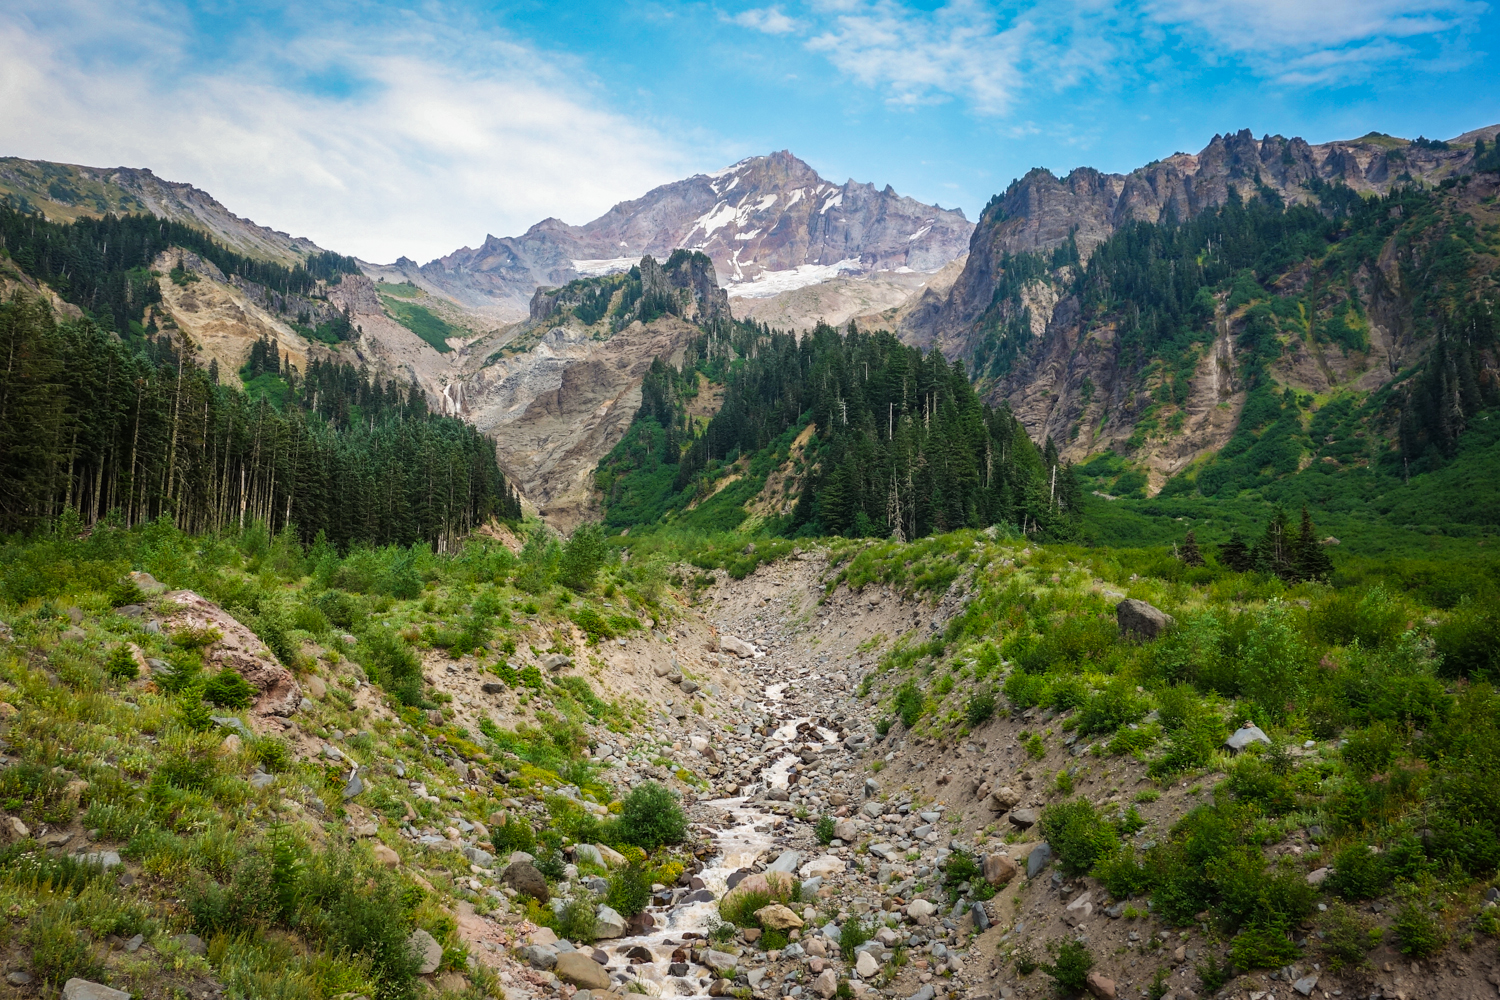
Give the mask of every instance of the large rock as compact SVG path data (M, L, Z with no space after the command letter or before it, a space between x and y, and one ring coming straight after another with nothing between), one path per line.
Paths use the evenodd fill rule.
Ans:
M1010 813L1009 822L1020 830L1028 829L1036 824L1039 818L1038 810L1033 809L1015 809Z
M983 861L983 876L990 885L996 887L1006 884L1014 878L1017 873L1017 867L1014 861L1005 855L997 854L990 854Z
M991 811L1002 812L1012 808L1021 801L1021 795L1015 790L1009 786L1002 786L991 792L988 800Z
M732 907L738 899L748 895L763 894L774 900L784 902L790 899L796 882L790 873L779 871L770 871L763 873L754 873L746 876L724 895L720 905L721 909Z
M836 973L831 967L818 974L811 987L814 992L825 999L833 997L838 987L838 978Z
M1253 743L1272 744L1272 740L1257 726L1247 721L1227 739L1224 745L1232 751L1237 753Z
M907 912L909 916L919 919L933 916L937 911L937 906L929 900L918 898L907 905Z
M1035 846L1027 857L1027 878L1033 878L1049 864L1052 858L1052 852L1049 844L1043 842Z
M834 837L848 844L853 842L857 836L857 829L853 819L845 819L835 821L834 830Z
M1116 611L1120 634L1125 637L1141 640L1155 639L1175 624L1174 619L1149 603L1135 599L1125 599L1118 604Z
M576 862L593 864L602 867L606 866L603 856L593 845L584 843L575 845L574 849L574 858Z
M1091 893L1086 891L1082 893L1065 907L1063 921L1071 927L1076 927L1081 924L1092 914L1093 910L1091 899Z
M600 844L593 845L593 847L598 853L607 867L613 868L622 866L626 864L627 860L623 855L607 846Z
M599 990L607 990L611 982L608 972L587 953L580 951L558 954L554 971L558 978L580 989Z
M732 635L725 634L720 636L718 642L720 650L734 655L742 659L747 659L753 657L755 651L752 645Z
M130 994L104 985L77 978L72 978L65 982L62 993L62 1000L130 1000Z
M708 949L703 956L703 963L713 970L722 974L730 973L736 968L738 960L733 954L712 949Z
M1090 972L1086 979L1086 985L1090 994L1098 1000L1116 1000L1117 995L1116 984L1112 979L1107 978L1096 972Z
M804 878L822 877L844 872L848 866L842 858L831 855L825 855L814 859L801 866L798 873Z
M855 972L863 979L869 979L877 974L880 969L880 964L869 950L860 953L855 965Z
M801 852L793 850L787 850L782 852L774 862L767 867L766 872L778 872L790 874L795 872L801 862Z
M441 946L428 931L418 927L409 938L409 944L412 951L422 961L417 973L424 975L434 972L441 963L443 951Z
M236 670L258 693L253 709L259 714L286 716L296 712L303 698L301 688L289 670L281 664L255 634L212 602L189 590L169 592L164 598L176 606L162 621L166 631L215 629L222 636L204 649L205 664L214 668Z
M595 928L595 936L599 939L612 939L622 937L626 930L626 922L622 915L608 905L600 905L596 915Z
M547 903L551 897L545 878L535 866L527 862L517 862L508 866L500 878L502 883L515 889L518 893L532 897L543 903Z
M783 931L804 927L804 921L793 911L785 905L778 903L772 903L754 912L755 917L765 929Z

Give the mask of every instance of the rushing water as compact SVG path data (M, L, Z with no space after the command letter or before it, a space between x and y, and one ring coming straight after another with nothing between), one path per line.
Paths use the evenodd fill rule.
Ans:
M690 950L695 939L683 937L686 933L704 937L719 923L718 901L727 890L727 879L738 870L746 868L775 850L775 831L785 819L758 806L751 798L762 788L787 788L790 770L801 758L790 749L800 742L834 743L838 735L818 726L803 734L797 727L811 721L811 717L776 718L787 683L768 685L761 708L776 727L762 747L762 757L773 760L761 766L743 796L705 802L723 815L714 836L717 852L698 875L715 900L649 907L656 926L649 934L607 941L608 967L612 974L628 970L652 992L663 997L683 997L707 995L698 978L668 976L672 953L680 948ZM654 961L632 963L625 954L640 945L652 953ZM690 971L702 977L702 966L691 966ZM779 752L773 744L783 745Z

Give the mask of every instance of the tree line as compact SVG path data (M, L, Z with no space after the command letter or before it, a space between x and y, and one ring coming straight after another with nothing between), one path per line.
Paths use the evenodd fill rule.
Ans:
M641 513L680 508L715 491L715 483L743 458L751 477L760 482L776 463L797 461L787 444L799 429L811 423L813 433L794 472L800 487L789 512L773 527L782 534L914 538L936 532L1003 524L1056 537L1076 533L1081 505L1080 489L1070 466L1060 461L1051 442L1038 449L1007 408L994 409L980 402L962 365L904 345L888 332L841 331L821 323L803 338L752 323L710 323L678 369L658 359L642 384L642 404L629 433L600 466L599 485L604 490L607 522L618 527L647 520ZM699 391L699 375L723 386L723 402L705 426L688 418L688 405ZM656 506L640 501L638 488L649 481L659 490Z
M496 464L492 443L463 422L430 414L418 388L380 382L336 361L316 361L304 378L286 360L263 357L276 349L262 344L262 366L288 382L278 401L219 385L216 365L205 368L165 336L127 344L88 319L58 323L45 301L19 294L0 305L0 532L32 531L65 516L86 527L105 519L127 526L166 516L189 532L214 531L261 520L274 532L292 524L306 542L322 531L336 545L428 542L441 551L490 517L519 518L519 500Z
M0 247L25 273L52 288L61 298L85 311L101 327L125 333L141 322L146 308L162 299L151 266L162 252L175 247L191 251L225 272L285 294L309 294L320 280L337 284L344 274L360 273L355 259L327 251L309 255L304 263L291 267L248 257L230 250L195 228L146 214L106 215L101 218L81 218L71 224L50 222L42 214L20 211L8 198L0 202Z

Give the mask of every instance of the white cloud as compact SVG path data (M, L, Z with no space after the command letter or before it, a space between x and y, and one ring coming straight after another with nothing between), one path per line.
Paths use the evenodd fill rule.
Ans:
M778 6L764 8L755 8L744 11L730 19L735 23L768 34L777 35L790 33L798 30L802 27L801 22L784 14Z
M195 41L171 28L190 19L173 5L123 12L113 5L77 0L63 9L33 0L0 17L0 129L10 154L103 166L146 166L165 178L195 183L241 215L369 260L388 261L403 254L423 261L482 239L485 233L515 234L548 215L579 223L684 171L683 156L664 137L606 108L553 55L457 26L407 21L366 32L329 25L291 38L239 40L231 60L201 68L193 64ZM355 84L341 97L286 81L323 74L350 77ZM111 39L132 39L124 62Z
M1424 39L1448 39L1472 27L1488 6L1477 0L1151 0L1145 9L1153 20L1205 37L1214 48L1243 57L1256 73L1291 84L1321 84L1362 76L1375 67L1408 60L1416 54L1406 42Z

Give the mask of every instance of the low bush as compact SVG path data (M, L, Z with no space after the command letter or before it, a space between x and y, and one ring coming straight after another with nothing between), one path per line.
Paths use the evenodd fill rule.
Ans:
M992 690L986 689L977 692L968 699L965 711L966 721L970 727L978 727L993 717L996 709L996 699Z
M924 706L924 698L920 689L914 680L909 680L897 689L894 704L894 710L908 730L922 717Z
M534 831L530 824L519 816L507 815L505 822L491 828L491 843L500 859L507 858L513 853L519 851L534 855L536 851L536 840Z
M636 786L623 800L622 809L616 824L619 840L652 851L663 845L681 843L686 837L687 822L676 794L658 783L649 780Z
M1114 853L1119 847L1118 834L1089 801L1080 798L1049 806L1042 812L1040 828L1043 837L1057 854L1060 866L1065 874L1072 876L1087 874L1098 860Z
M255 690L236 670L224 669L215 674L204 683L203 699L218 706L236 710L247 708L254 698Z
M632 861L616 869L609 877L605 903L623 916L630 917L643 911L650 902L652 879L644 864L638 861Z
M819 818L814 830L815 839L821 844L827 845L834 839L835 829L835 821L831 815L825 814Z
M1083 991L1087 986L1087 978L1095 960L1085 944L1069 939L1049 949L1053 956L1053 962L1039 966L1044 973L1052 978L1058 989L1075 993Z
M576 944L591 944L596 938L596 907L590 898L574 898L566 902L557 912L555 929L558 935Z

